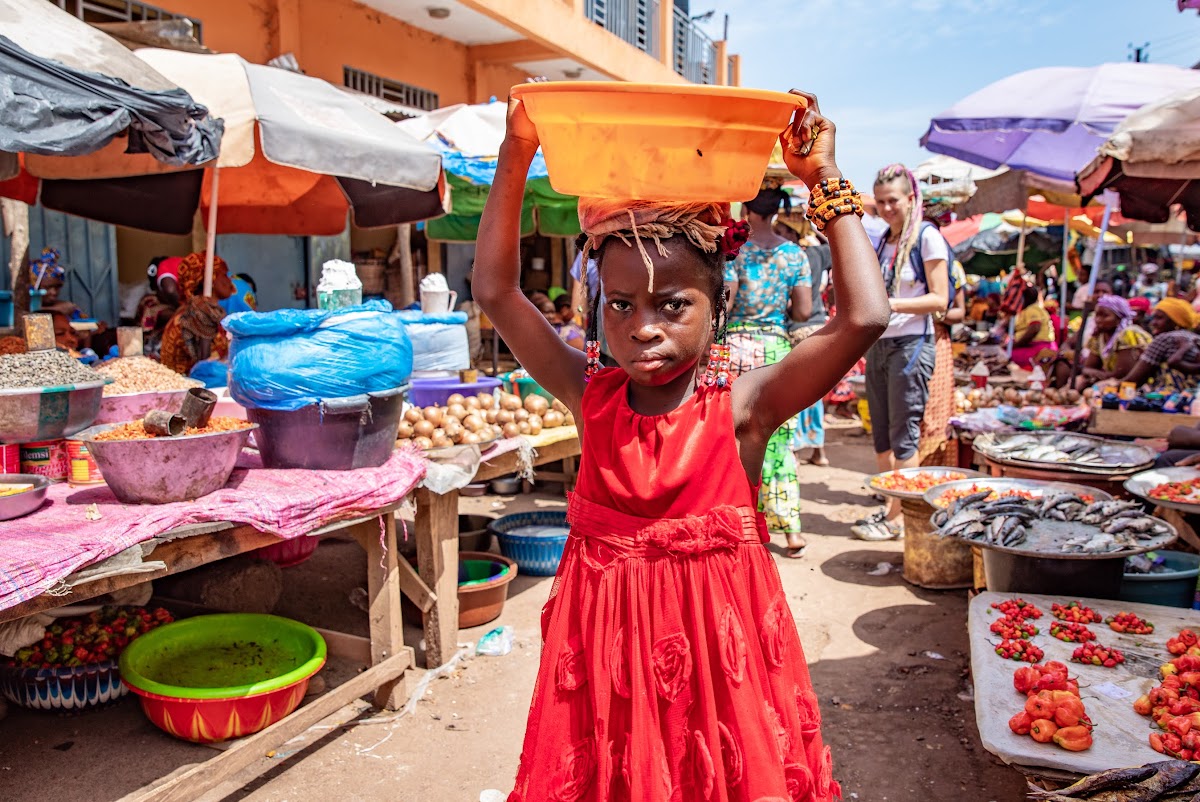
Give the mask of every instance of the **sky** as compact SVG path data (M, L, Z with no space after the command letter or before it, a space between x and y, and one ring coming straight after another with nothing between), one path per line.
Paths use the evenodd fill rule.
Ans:
M878 168L900 160L912 168L932 155L918 145L932 118L960 99L1001 78L1030 69L1052 66L1089 66L1131 59L1129 45L1149 44L1149 61L1190 67L1200 61L1200 16L1194 11L1179 13L1175 0L690 0L692 16L715 10L712 21L698 24L714 39L722 38L724 13L729 15L729 52L741 54L742 86L785 91L794 87L817 95L822 110L838 127L837 156L842 172L861 186L870 186Z

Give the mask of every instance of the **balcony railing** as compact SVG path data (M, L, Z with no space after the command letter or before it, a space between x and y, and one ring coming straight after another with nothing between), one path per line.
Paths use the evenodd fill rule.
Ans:
M585 11L587 18L638 49L656 58L659 58L659 3L671 0L586 0Z
M713 40L700 30L687 14L675 7L673 16L674 24L673 47L673 65L674 71L695 84L714 84L716 80L716 67L717 49Z
M193 35L197 42L202 42L202 26L200 20L180 14L169 12L156 6L134 0L50 0L62 9L82 20L91 23L158 21L183 19L192 22L194 30Z

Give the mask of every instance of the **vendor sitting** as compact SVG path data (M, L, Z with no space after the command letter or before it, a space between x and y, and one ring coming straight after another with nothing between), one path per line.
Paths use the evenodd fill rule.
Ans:
M1200 373L1200 336L1193 331L1200 318L1188 302L1177 298L1167 298L1157 303L1150 318L1150 326L1154 336L1152 341L1145 349L1137 363L1128 371L1123 380L1141 386L1147 383L1160 392L1173 393L1189 389L1196 384L1196 375Z
M178 283L180 306L163 331L161 350L162 364L186 376L197 363L213 356L224 359L228 352L229 340L221 326L225 313L218 301L227 298L235 291L225 261L219 257L214 257L211 298L202 295L206 253L200 252L185 256L179 264Z
M1127 300L1112 294L1101 297L1096 303L1093 334L1086 344L1087 353L1082 372L1077 381L1076 389L1081 390L1095 383L1107 380L1122 380L1137 364L1140 356L1151 340L1149 333L1134 324L1134 313Z
M576 321L575 310L572 306L570 295L563 294L555 300L556 318L554 326L560 338L569 345L581 351L585 349L585 331Z

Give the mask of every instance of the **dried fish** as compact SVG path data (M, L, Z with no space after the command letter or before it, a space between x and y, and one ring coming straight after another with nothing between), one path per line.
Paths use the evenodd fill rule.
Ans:
M1115 788L1122 788L1147 779L1157 774L1159 769L1154 765L1109 770L1085 777L1072 785L1054 792L1045 791L1031 784L1030 798L1044 799L1054 796L1073 798L1081 798L1086 795Z

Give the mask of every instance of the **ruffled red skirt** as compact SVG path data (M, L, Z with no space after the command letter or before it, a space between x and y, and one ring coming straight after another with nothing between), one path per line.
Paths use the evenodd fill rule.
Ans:
M729 506L716 508L702 517L656 520L632 517L575 497L570 502L571 535L542 622L544 648L512 802L629 800L639 802L809 802L825 802L841 792L832 777L831 756L820 737L820 714L800 642L776 568L762 543L761 523L756 511Z

